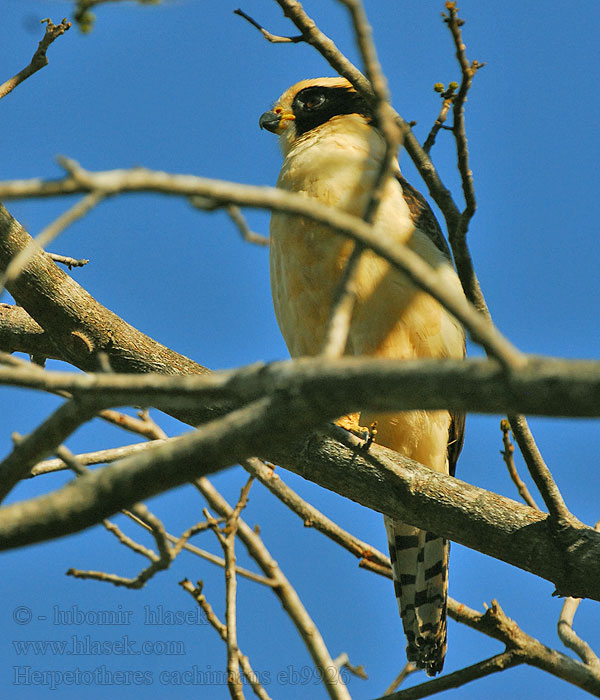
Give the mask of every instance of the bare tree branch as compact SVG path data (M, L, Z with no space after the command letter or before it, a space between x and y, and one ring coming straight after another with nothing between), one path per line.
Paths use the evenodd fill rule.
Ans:
M527 634L505 616L496 601L486 613L482 614L450 598L448 602L448 613L452 619L477 631L497 639L512 649L516 645L521 651L521 663L532 665L589 690L597 689L600 676L595 669L589 672L579 664L560 653L549 649ZM356 555L356 538L335 524L331 527L329 519L309 505L311 522L317 529L351 553ZM269 467L251 464L252 472L285 503L302 517L306 511L297 505L303 501L292 490L278 482L273 473L269 479ZM388 557L367 545L371 551L365 567L381 575L391 578L391 567ZM488 668L487 661L469 668L469 672L458 677L453 674L450 682L454 683L472 681ZM386 695L393 692L411 670L409 664L401 673L392 686L386 691ZM423 685L417 687L427 694L440 691L450 686L442 684L437 686ZM374 566L369 565L371 561L378 563Z
M443 100L440 112L423 145L423 149L428 155L435 142L438 132L442 129L446 120L450 108L456 96L455 92L458 87L458 83L451 82L446 90L442 83L438 83L434 86L434 90L440 93Z
M145 442L82 454L77 454L76 456L79 463L86 466L111 462L141 451L145 451L154 447L162 441L155 441L153 442ZM50 459L36 464L26 478L32 478L39 475L53 473L57 471L61 471L67 468L62 459Z
M460 687L472 681L523 663L524 661L516 651L510 650L499 654L470 666L410 688L383 696L377 700L416 700L426 697L454 688Z
M31 60L30 64L14 76L0 85L0 99L4 97L17 87L18 85L40 69L48 65L48 60L46 54L48 48L56 39L70 29L71 25L65 18L60 24L54 25L50 19L44 19L41 22L46 24L45 33L36 50Z
M47 253L53 261L58 263L63 264L70 270L74 267L80 267L84 266L89 263L89 259L76 259L71 257L53 253Z
M208 373L207 369L165 347L138 331L101 305L71 278L51 261L39 248L37 254L29 260L20 276L9 285L9 291L15 299L46 332L54 344L62 350L63 358L85 371L98 370L98 352L105 352L114 371L157 371L167 374L185 373L189 374ZM28 245L31 238L0 204L0 269L4 269L15 256Z
M4 499L18 481L28 473L31 466L45 457L53 453L58 446L81 425L90 420L96 414L97 409L89 405L84 405L76 400L69 400L63 404L29 434L17 441L12 452L0 463L0 472L2 476L0 483L0 500Z
M31 317L22 307L5 303L0 303L0 349L8 353L21 352L31 355L41 355L48 358L63 359L64 355L56 346L47 332L37 323Z
M314 435L301 444L294 443L293 435L326 419L318 402L278 395L277 399L260 399L206 425L200 430L162 444L149 453L129 457L101 470L97 470L48 495L8 506L0 511L0 546L10 548L78 531L138 501L199 476L236 463L255 454L262 455L332 490L396 519L427 529L551 580L561 594L600 599L600 534L571 518L571 524L557 532L552 518L513 501L427 469L382 447L374 447L367 453L361 450L359 441L341 429L336 430L338 441ZM290 411L295 415L294 427L289 425ZM340 441L350 446L345 449L338 445Z
M600 674L597 669L588 666L546 646L525 632L503 612L498 602L494 600L488 610L482 614L454 601L449 601L449 614L456 620L474 629L505 643L507 651L513 650L517 651L523 662L552 674L569 682L600 698Z
M226 563L224 559L189 543L188 539L199 532L203 531L209 526L205 520L187 529L179 538L166 532L167 539L175 545L173 552L175 557L183 549L218 566L224 568ZM235 567L236 574L260 584L270 587L275 584L272 580L254 572L239 566ZM150 526L128 511L122 511L140 526L150 530ZM224 519L217 519L218 523Z
M384 696L388 695L394 692L410 674L418 671L417 667L411 662L407 662L407 663L398 675L386 690Z
M518 474L514 461L514 446L510 439L510 425L507 419L502 419L500 425L503 435L503 443L504 449L501 453L508 470L510 476L517 489L519 494L524 501L531 507L540 510L535 500L531 495L527 487Z
M346 357L331 359L307 357L293 360L264 363L202 375L124 374L77 374L70 372L44 371L34 365L0 368L0 384L58 393L62 391L99 409L108 406L130 405L153 406L171 414L177 406L182 420L192 425L197 423L197 415L220 415L266 396L287 395L290 401L297 401L308 411L310 401L330 401L330 408L324 407L320 410L335 417L362 410L381 412L418 409L435 410L447 409L491 413L520 409L536 415L574 417L599 417L600 361L532 357L524 367L514 372L509 379L496 362L481 358L435 360L427 359L405 360L365 357Z
M470 222L476 210L476 200L472 173L470 169L468 145L465 126L464 107L475 73L486 64L477 61L469 62L466 56L466 48L463 42L461 27L464 21L458 17L458 9L455 2L446 2L447 15L443 15L446 23L450 30L455 46L457 60L461 69L462 77L459 89L453 101L453 112L454 122L452 130L455 139L458 161L458 169L461 179L466 206L453 227L449 227L449 238L459 275L468 299L484 313L490 314L473 267L471 256L466 243L466 236Z
M549 512L559 523L563 520L568 520L570 516L569 511L555 482L550 471L545 463L529 429L525 416L509 413L508 418L511 429L520 448L530 472Z
M563 644L575 652L582 660L587 665L594 668L595 672L600 675L600 660L590 646L576 634L573 628L573 622L576 611L581 601L580 599L570 597L565 599L557 625L558 634Z
M238 520L238 533L248 552L255 560L266 576L275 580L278 584L272 589L279 599L284 609L298 630L323 680L323 684L332 700L350 700L350 696L343 680L331 657L318 629L304 607L295 590L271 556L261 539L243 520ZM234 511L207 479L202 478L195 481L196 486L207 500L210 506L222 516L228 518Z
M202 609L208 621L218 633L225 642L227 639L227 626L220 621L211 606L202 592L202 583L200 580L195 588L187 578L179 582L183 589L190 593ZM238 659L244 675L248 680L256 696L262 700L270 700L270 697L259 682L257 674L253 670L247 657L238 649Z
M304 500L284 482L274 470L259 460L253 458L243 462L242 466L255 477L279 499L294 512L302 518L305 527L313 527L324 534L330 539L345 548L363 562L373 562L382 567L389 567L389 559L375 548L355 537L341 528L308 502Z
M41 231L39 235L29 241L27 245L14 256L0 276L0 295L5 286L13 282L18 276L30 258L39 253L39 248L43 248L51 242L67 227L87 214L106 197L101 191L91 192Z
M169 568L175 556L175 552L170 546L163 523L141 503L135 503L129 508L135 517L146 524L155 540L159 554L135 542L130 538L124 535L116 525L107 521L102 521L106 529L117 537L121 543L149 559L151 563L134 578L128 578L118 575L94 571L83 571L72 568L67 571L67 575L82 579L91 579L106 582L133 589L139 589L159 571ZM65 446L61 445L56 451L57 456L71 469L79 476L89 473L89 469L78 461L77 457L72 454Z
M600 674L600 660L596 654L588 644L578 636L573 627L574 616L582 599L577 598L567 597L564 602L557 625L557 629L558 635L563 644L578 654L584 663L593 668L596 674ZM593 529L600 531L600 521L598 521Z
M69 176L61 181L16 181L9 183L0 183L0 197L23 196L51 196L82 191L83 186L91 191L100 190L108 194L129 191L153 191L187 196L198 195L222 202L294 213L329 226L335 231L346 235L377 253L403 272L417 286L430 294L457 318L476 341L482 343L489 353L510 367L518 367L524 358L500 332L459 294L449 289L440 275L417 254L405 246L391 245L382 240L367 223L358 218L309 198L276 188L256 187L182 175L170 175L138 168L128 171L109 171L102 173L90 173L79 168L77 177ZM29 242L30 238L2 206L0 210L0 270ZM40 268L40 255L30 261L24 273L7 288L13 296L45 329L45 321L25 304L25 294L30 288L30 276L34 273L48 275L49 301L55 303L52 282L58 282L56 272ZM108 354L112 362L122 359L104 339L98 337L98 329L92 328L85 344L87 359L85 369L90 370L90 357L100 350ZM90 307L90 301L74 281L64 275L68 283L61 278L61 285L66 288L86 307ZM63 335L60 340L70 351L73 341ZM71 361L79 367L82 359L76 354ZM53 327L60 326L61 317L53 319Z
M234 14L238 15L245 19L256 28L258 29L266 40L272 43L298 43L304 41L304 37L300 35L288 37L284 36L275 35L268 31L255 20L239 8L234 10Z
M231 204L225 206L225 210L238 229L243 239L248 242L264 246L269 246L269 238L255 232L250 229L246 220L241 212L240 208Z
M247 503L248 493L254 479L250 477L243 489L235 507L227 517L224 529L220 530L217 523L205 508L204 513L223 550L225 561L226 613L225 639L227 652L227 683L232 700L243 700L244 696L239 670L239 650L237 640L237 608L236 599L237 585L236 572L235 541L240 513Z
M167 438L166 434L155 422L149 415L148 411L139 411L137 419L127 414L108 409L99 412L98 416L111 423L123 429L141 436L145 437L149 440L163 440Z

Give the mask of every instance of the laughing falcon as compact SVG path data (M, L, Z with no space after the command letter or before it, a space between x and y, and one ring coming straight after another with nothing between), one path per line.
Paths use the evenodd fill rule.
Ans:
M386 147L371 110L347 80L340 78L319 78L299 82L284 92L272 109L260 116L260 126L279 135L284 158L277 185L362 218ZM354 243L320 224L297 216L273 212L270 227L270 265L272 294L277 320L292 357L317 355L323 348L334 295ZM415 288L404 275L371 251L364 252L356 273L357 297L345 354L397 358L463 358L465 345L463 329L431 296ZM436 535L385 517L395 590L407 639L407 657L431 676L442 670L446 648L446 610L449 543ZM407 246L436 268L449 285L462 294L462 288L452 265L450 253L434 216L424 198L397 171L389 178L373 225L379 237ZM453 474L463 440L464 416L444 411L421 411L360 415L363 426L378 421L377 441L438 472Z

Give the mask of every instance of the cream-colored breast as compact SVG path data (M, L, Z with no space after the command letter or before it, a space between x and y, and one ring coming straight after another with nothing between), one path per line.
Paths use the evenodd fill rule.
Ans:
M291 356L314 355L322 350L332 302L340 277L352 249L352 242L313 222L297 217L274 213L271 220L271 284L276 315ZM416 289L405 277L373 252L363 254L357 275L358 295L348 340L347 353L393 358L442 357L463 357L465 336L458 323L432 298ZM359 216L363 213L383 151L382 138L357 116L334 117L330 122L298 139L288 151L277 183L279 187L295 191ZM395 414L361 416L361 423L379 420L379 442L440 471L447 470L446 447L450 417L447 411L412 411ZM438 269L449 285L462 290L456 274L444 255L424 233L414 227L398 180L390 178L375 221L378 236L407 245Z
M352 242L322 226L298 217L274 213L271 220L271 282L276 315L284 337L292 356L316 354L320 351L326 330L331 303L339 279L352 248ZM298 139L287 154L276 186L297 192L360 216L363 212L383 153L383 140L357 116L334 117L330 122ZM404 243L411 235L413 228L398 183L390 179L377 220L381 235ZM368 255L362 264L359 276L360 299L369 300L388 271L386 265L378 256ZM343 118L343 131L338 122Z

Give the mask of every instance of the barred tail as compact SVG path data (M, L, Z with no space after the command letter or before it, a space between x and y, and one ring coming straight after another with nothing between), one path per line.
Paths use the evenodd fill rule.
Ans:
M391 559L395 591L407 640L407 658L432 676L441 671L443 667L447 644L446 618L448 573L449 542L443 538L384 516Z

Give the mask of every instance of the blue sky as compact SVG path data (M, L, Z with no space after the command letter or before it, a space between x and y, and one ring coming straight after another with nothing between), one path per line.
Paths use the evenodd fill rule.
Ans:
M535 354L597 358L600 339L598 253L597 136L600 5L594 0L580 0L574 9L556 1L487 3L463 0L460 5L469 57L485 62L469 97L467 123L479 206L469 238L478 274L496 322L519 348ZM302 78L333 74L322 58L306 45L271 45L233 12L237 3L181 0L156 6L120 3L97 7L95 29L85 37L74 28L49 49L50 64L2 101L0 179L60 176L54 157L65 153L91 170L141 166L257 184L274 184L281 162L275 137L258 129L258 118L287 86ZM200 214L176 198L142 195L111 199L64 233L51 250L92 261L72 274L96 298L142 331L213 369L287 357L271 308L267 250L243 242L224 214ZM225 668L225 647L208 625L145 626L144 605L193 611L193 601L176 585L184 576L205 581L205 594L223 618L222 570L186 554L139 593L64 577L70 567L134 575L145 563L97 527L78 536L5 554L0 590L3 599L0 683L15 698L80 697L82 686L14 685L13 666L44 670L142 670L152 674L146 697L189 698L190 687L160 684L159 671L182 671L196 666L204 673ZM358 569L354 559L310 529L258 485L253 487L245 519L260 524L263 538L319 626L333 656L346 651L354 664L364 664L370 680L351 679L349 689L357 700L379 696L404 664L404 639L390 582ZM365 2L395 105L423 141L440 107L432 84L459 78L450 37L439 16L444 2L374 2ZM239 643L258 671L271 674L267 689L275 698L326 697L307 672L311 661L275 597L258 584L239 580ZM560 649L555 627L561 604L549 583L456 545L451 556L450 595L476 609L494 597L527 632ZM590 525L600 517L596 474L600 440L597 422L531 419L533 431L571 510ZM27 64L43 32L37 20L49 16L56 22L73 10L70 2L5 0L1 81ZM458 473L462 479L516 498L500 457L499 417L472 416ZM184 654L105 655L21 654L13 642L36 640L68 641L87 635L93 640L166 641L182 641ZM520 667L464 687L459 697L585 697L583 693L542 672ZM343 526L383 550L385 541L381 516L285 473L286 482ZM7 453L12 432L28 433L59 401L25 391L0 389L0 448ZM200 519L203 502L191 488L181 488L148 504L174 534ZM451 622L446 670L451 671L502 650L498 643ZM345 13L333 0L313 1L304 6L347 55L356 60ZM132 610L131 624L114 628L53 624L53 611L72 610ZM10 211L35 234L75 200L6 202ZM72 451L89 451L136 440L95 420L68 441ZM271 0L243 0L242 8L276 33L296 33ZM461 197L450 136L442 133L432 155L445 182ZM582 602L575 627L592 646L600 647L597 603ZM27 498L64 483L64 476L28 481L15 491L14 498ZM238 467L216 476L215 485L234 500L245 479ZM133 698L136 686L85 686L86 697ZM227 698L227 688L219 684L193 687L198 697ZM246 212L253 229L268 232L268 214ZM418 188L424 189L405 155L400 155L404 173ZM155 417L171 436L183 427L158 413ZM12 609L30 609L31 623L16 624ZM219 553L213 536L205 533L196 544ZM277 682L278 673L294 674L311 684ZM252 567L240 546L239 563Z

